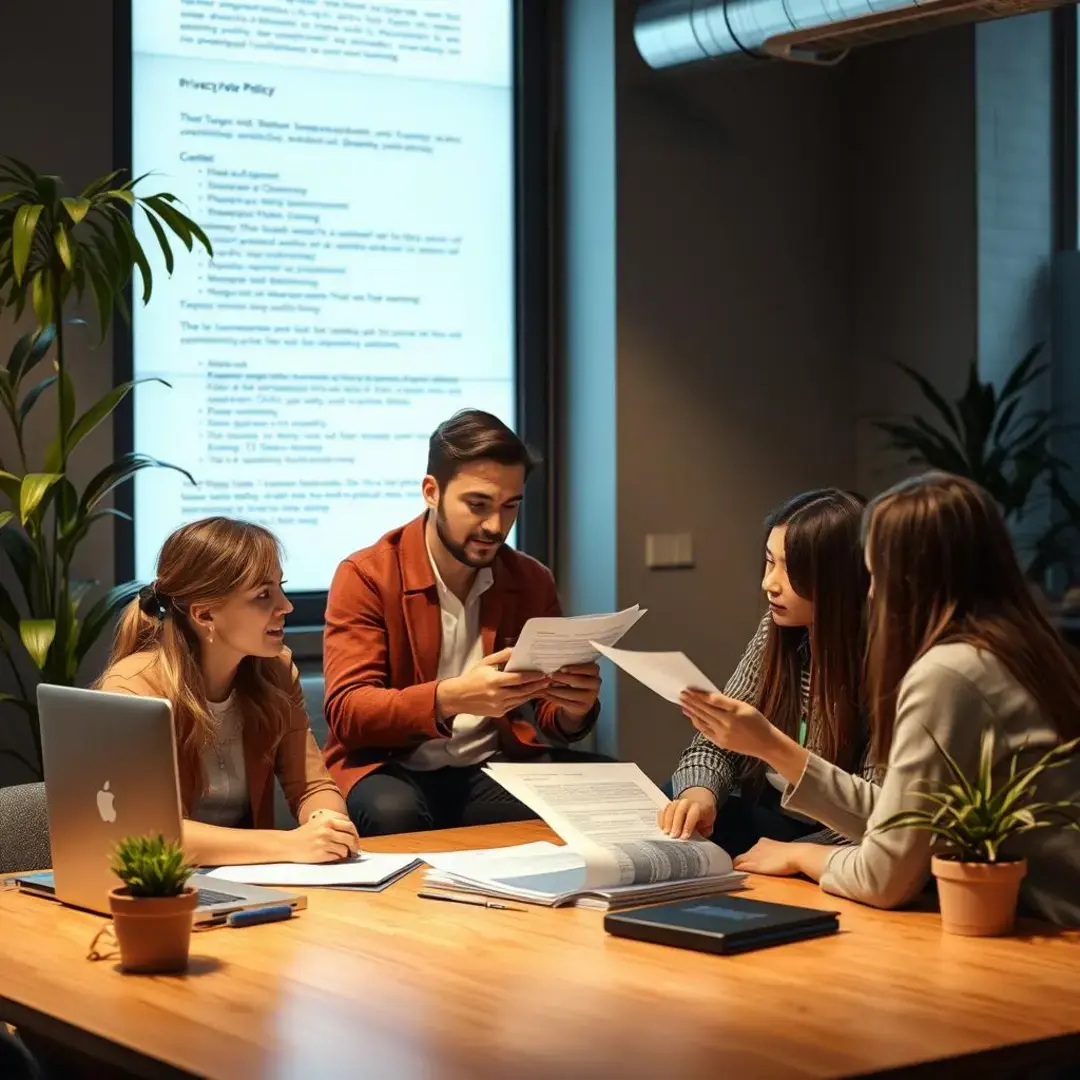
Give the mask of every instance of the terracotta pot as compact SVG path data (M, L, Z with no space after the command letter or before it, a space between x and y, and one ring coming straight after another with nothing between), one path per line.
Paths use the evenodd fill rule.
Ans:
M932 856L932 868L937 884L943 931L968 936L996 936L1010 933L1014 925L1020 884L1027 871L1027 860L992 863L971 863Z
M170 897L132 897L125 887L110 891L109 899L115 933L120 947L122 969L131 973L180 973L187 968L194 913L198 899L196 890L188 888L181 894Z

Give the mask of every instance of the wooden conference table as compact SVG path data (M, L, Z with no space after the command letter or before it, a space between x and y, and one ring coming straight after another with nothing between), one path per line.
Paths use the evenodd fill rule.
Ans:
M936 913L885 913L830 898L806 881L753 878L747 896L841 910L840 935L724 958L612 938L604 933L598 911L530 909L523 913L419 900L420 871L379 894L312 891L309 909L288 922L195 934L191 972L181 978L123 976L112 961L88 962L84 956L101 919L11 891L0 893L0 1017L97 1057L104 1077L112 1064L144 1076L200 1076L216 1080L342 1078L452 1080L621 1078L816 1077L875 1075L1006 1076L1032 1066L1080 1060L1080 936L1028 927L1012 939L978 940L941 935ZM433 850L504 845L551 837L545 826L532 823L369 840L370 850Z

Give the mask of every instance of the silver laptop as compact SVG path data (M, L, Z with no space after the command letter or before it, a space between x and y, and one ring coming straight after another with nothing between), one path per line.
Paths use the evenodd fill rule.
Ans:
M53 887L56 898L69 905L107 914L108 892L119 884L109 867L116 844L126 836L162 835L173 842L181 839L181 809L172 708L167 700L40 684L37 694L41 729L43 766L53 864ZM196 873L189 882L199 893L196 924L223 922L231 912L288 904L295 909L306 907L306 897L294 893L230 882Z

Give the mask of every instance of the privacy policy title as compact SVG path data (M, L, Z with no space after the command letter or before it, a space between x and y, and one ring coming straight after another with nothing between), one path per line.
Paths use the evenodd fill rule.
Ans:
M179 82L180 89L190 89L217 94L222 93L238 94L243 93L272 97L276 91L276 87L246 82L239 83L196 80L180 77Z

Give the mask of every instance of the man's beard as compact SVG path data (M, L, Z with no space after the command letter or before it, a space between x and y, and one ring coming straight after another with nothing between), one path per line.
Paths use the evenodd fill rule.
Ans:
M499 546L492 547L489 555L482 557L475 557L469 554L464 544L459 543L450 536L448 524L441 503L436 509L435 520L436 532L442 544L455 559L464 565L474 569L483 568L491 565L500 550ZM472 536L468 539L492 541L500 545L506 538L501 534L493 534L483 531L479 534Z

